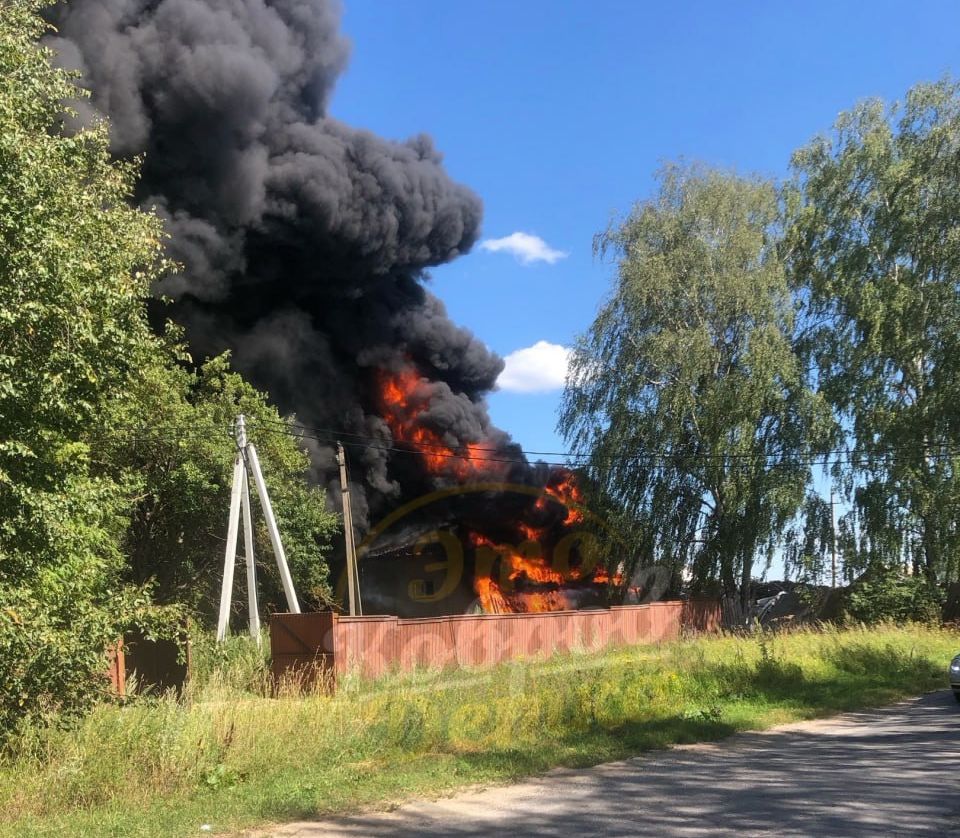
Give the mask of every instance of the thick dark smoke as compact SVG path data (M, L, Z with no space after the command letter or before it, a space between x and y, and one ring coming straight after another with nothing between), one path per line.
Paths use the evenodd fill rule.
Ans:
M399 144L344 125L326 114L332 89L348 58L348 44L338 32L339 7L328 0L76 0L50 13L58 34L50 40L64 66L80 70L94 109L109 116L117 155L146 155L138 199L167 219L172 255L185 266L184 274L166 279L157 291L176 300L169 315L185 326L195 358L232 349L235 366L306 424L381 439L382 447L351 450L355 478L363 484L356 516L361 523L431 481L409 458L384 450L394 443L377 395L380 372L413 364L429 381L429 408L421 419L453 447L479 441L517 455L505 434L491 426L482 400L502 370L502 362L471 334L449 321L442 303L422 287L425 270L465 254L477 239L483 207L475 194L447 177L439 154L425 135ZM333 449L317 443L313 456L319 478L333 485ZM522 465L511 479L531 480Z

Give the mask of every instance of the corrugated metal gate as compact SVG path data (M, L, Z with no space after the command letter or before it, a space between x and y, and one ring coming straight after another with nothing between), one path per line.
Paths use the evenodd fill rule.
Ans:
M275 614L271 616L270 626L272 669L275 678L292 678L313 680L318 672L332 672L334 668L334 631L336 615L331 612L316 612L300 614Z

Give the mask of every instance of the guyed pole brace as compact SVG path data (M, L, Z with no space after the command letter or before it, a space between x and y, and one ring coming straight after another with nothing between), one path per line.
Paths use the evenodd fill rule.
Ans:
M250 634L259 642L260 624L257 600L256 572L254 556L252 519L248 478L252 477L266 522L270 540L282 582L289 611L297 614L301 613L299 605L255 446L247 440L244 416L240 414L236 419L235 430L237 453L234 464L227 537L217 632L217 641L224 641L228 633L241 510L242 506Z

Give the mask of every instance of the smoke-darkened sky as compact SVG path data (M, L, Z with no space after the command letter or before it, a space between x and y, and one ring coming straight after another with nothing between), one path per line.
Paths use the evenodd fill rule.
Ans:
M460 392L481 393L500 369L484 346L516 362L506 389L490 399L494 419L528 449L559 450L562 445L553 432L563 348L588 324L606 288L610 268L592 260L591 239L616 214L647 195L659 161L678 157L784 176L791 151L828 126L837 113L865 96L899 97L913 83L957 71L959 7L939 0L911 3L837 4L824 0L799 6L755 2L726 7L697 2L653 4L610 0L583 0L558 7L550 0L489 0L479 5L420 0L415 4L346 0L341 13L335 3L238 0L73 0L74 25L85 31L84 56L64 50L67 63L84 63L114 120L119 149L175 156L189 143L192 165L146 175L178 229L181 252L203 278L192 293L213 302L258 251L257 241L282 229L291 248L312 224L331 232L323 248L299 258L352 265L358 258L373 277L430 270L429 291L447 305L453 324L441 315L439 303L404 281L392 281L370 323L402 299L417 303L418 316L404 326ZM285 351L325 352L301 312L317 303L303 288L253 328L255 348L279 330L291 339ZM257 289L291 282L288 269L262 265L255 272L279 274L251 290L251 311L262 314ZM177 129L148 139L144 110ZM321 117L327 126L318 134L296 127ZM433 137L398 146L377 138L406 140L423 132ZM276 366L276 348L266 347L259 362ZM347 331L356 346L368 346L370 335ZM458 359L453 372L435 336ZM425 201L394 199L413 194L434 196ZM376 351L366 352L361 364L376 364ZM186 196L204 208L191 213ZM476 341L452 325L468 326ZM192 90L191 74L205 83Z
M57 32L48 39L62 65L76 71L92 96L81 107L81 123L100 113L110 118L112 151L119 157L144 157L135 199L162 216L170 235L169 252L183 267L156 289L174 302L166 313L183 326L195 359L230 350L234 366L303 424L331 430L331 438L312 444L314 477L338 493L333 440L353 439L352 478L358 485L355 508L361 529L372 513L459 478L453 457L438 457L438 468L395 449L422 441L454 455L472 444L510 459L520 456L506 434L491 424L484 403L504 365L480 340L448 319L442 302L424 287L425 271L468 253L479 236L483 204L475 192L447 175L440 154L426 133L393 142L332 117L327 105L350 53L340 30L340 6L329 0L75 0L50 11Z
M502 238L518 230L537 234L553 249L570 253L566 259L522 265L508 255L480 250L433 271L435 292L445 301L452 316L503 356L542 340L563 346L588 324L607 286L609 267L593 263L591 239L617 213L649 194L651 176L661 160L679 156L779 176L785 175L791 151L830 125L837 114L865 96L899 97L914 83L960 72L960 6L946 0L778 3L638 2L634 0L487 0L483 2L346 0L342 28L354 45L349 65L333 93L331 112L346 121L394 138L427 129L444 152L448 171L483 197L483 237ZM558 392L540 394L498 393L490 400L493 418L529 449L554 450L561 444L552 432Z

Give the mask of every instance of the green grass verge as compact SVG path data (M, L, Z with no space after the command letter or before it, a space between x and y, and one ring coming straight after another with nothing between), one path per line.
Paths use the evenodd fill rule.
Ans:
M960 647L960 633L938 628L885 626L867 629L803 631L749 638L725 636L593 653L574 654L480 670L395 676L378 682L347 681L336 694L263 698L262 658L241 649L234 660L210 666L204 683L181 702L169 697L137 700L123 707L102 706L71 730L34 732L23 737L16 752L0 763L0 835L197 836L203 823L219 832L383 804L417 795L434 795L467 785L512 780L558 766L582 767L677 743L714 740L739 731L885 703L945 685L945 664Z

